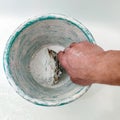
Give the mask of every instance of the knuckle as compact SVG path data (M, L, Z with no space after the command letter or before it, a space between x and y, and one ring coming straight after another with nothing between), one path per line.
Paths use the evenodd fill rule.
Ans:
M70 44L70 48L71 48L78 44L79 43L74 42Z
M64 52L67 53L71 50L70 49L68 46L67 48L65 48Z

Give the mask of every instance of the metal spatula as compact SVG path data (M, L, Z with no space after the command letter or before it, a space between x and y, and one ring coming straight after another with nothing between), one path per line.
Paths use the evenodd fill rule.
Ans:
M61 66L57 57L57 53L54 51L50 49L48 49L49 56L54 60L55 64L54 74L54 78L53 85L57 84L59 81L62 74L64 70Z

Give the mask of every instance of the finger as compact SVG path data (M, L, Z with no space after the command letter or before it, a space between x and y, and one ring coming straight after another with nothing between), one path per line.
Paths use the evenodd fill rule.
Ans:
M65 48L64 52L67 53L68 53L68 52L70 49L70 47L66 47L68 48Z
M64 53L65 52L60 51L57 56L60 63L62 67L66 69L67 66L66 57Z
M79 43L74 42L72 43L71 43L69 47L71 47L69 48L73 47Z
M57 55L58 60L61 61L62 57L63 57L64 53L63 51L60 51Z
M72 82L76 84L82 85L83 86L87 86L92 84L92 83L82 79L74 78L71 77Z

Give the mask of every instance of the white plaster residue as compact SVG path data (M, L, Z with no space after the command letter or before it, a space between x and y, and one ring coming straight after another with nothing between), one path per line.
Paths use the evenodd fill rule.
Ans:
M40 49L40 50L35 53L34 54L31 59L30 64L30 70L32 75L35 80L36 81L41 85L45 87L49 87L53 84L54 78L55 63L53 59L49 56L48 49L54 50L54 51L58 53L59 51L64 49L64 47L57 45L47 45L49 46L45 46Z

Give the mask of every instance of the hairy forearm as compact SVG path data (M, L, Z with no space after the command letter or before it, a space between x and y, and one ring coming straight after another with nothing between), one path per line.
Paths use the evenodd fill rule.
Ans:
M99 60L97 68L96 73L94 76L94 81L95 79L96 83L106 84L115 85L120 85L120 51L115 51L109 50L111 51L105 51L104 54L102 54Z

